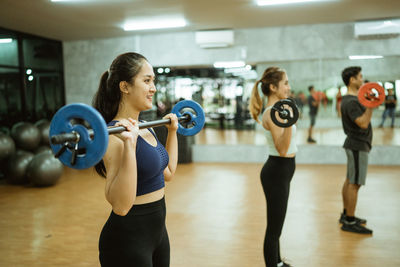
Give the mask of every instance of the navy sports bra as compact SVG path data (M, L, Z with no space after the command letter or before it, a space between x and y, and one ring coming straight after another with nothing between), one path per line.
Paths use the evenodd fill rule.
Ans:
M162 144L160 143L155 134L151 129L148 130L156 137L157 144L156 148L147 142L140 136L138 136L136 148L137 177L137 196L138 196L153 192L162 188L165 186L163 170L167 167L169 161L169 157L167 152ZM118 121L111 121L107 126L114 126Z

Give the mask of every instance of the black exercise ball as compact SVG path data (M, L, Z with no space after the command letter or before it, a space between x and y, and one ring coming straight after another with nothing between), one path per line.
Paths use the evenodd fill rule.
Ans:
M62 163L51 154L52 153L43 152L34 156L33 160L29 164L27 170L27 176L29 180L36 186L50 186L56 184L60 178L63 172L63 167Z
M43 119L38 121L35 123L35 126L39 129L41 137L41 144L49 145L49 137L50 123L47 119Z
M6 177L6 181L11 184L23 184L28 182L28 180L26 176L26 171L29 164L34 157L34 154L30 152L21 150L17 150L17 152L10 157L7 164Z
M41 146L40 146L36 149L35 150L35 154L40 154L38 153L46 152L51 154L52 152L51 148L49 146L43 145Z
M36 126L31 123L25 122L20 122L12 126L11 133L11 135L15 142L17 147L24 150L29 150L31 151L35 149L39 146L41 139L41 135L39 130Z
M15 144L13 139L9 136L3 133L0 133L0 161L4 160L10 157L15 151Z

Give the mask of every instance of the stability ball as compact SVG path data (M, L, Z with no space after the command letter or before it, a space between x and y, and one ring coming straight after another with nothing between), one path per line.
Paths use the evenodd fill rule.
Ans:
M52 154L52 151L50 147L46 145L41 145L43 146L39 146L36 150L35 148L35 155L40 153L45 152Z
M24 150L31 150L31 151L38 147L40 143L41 137L39 129L34 125L32 123L24 122L20 122L18 123L13 125L11 131L11 135L15 142L17 147Z
M35 123L35 126L39 129L41 138L41 144L49 145L49 135L50 123L47 119L43 119L38 121Z
M29 164L33 158L34 154L30 152L20 150L16 150L18 151L10 157L7 164L6 177L6 181L11 184L23 184L28 182L27 178L26 177L26 171Z
M50 186L56 184L60 178L63 172L63 165L59 160L55 158L53 154L45 152L41 152L43 153L36 154L32 160L29 164L27 168L27 176L29 180L36 186Z
M9 157L15 152L15 144L13 139L9 136L3 133L0 133L0 161Z

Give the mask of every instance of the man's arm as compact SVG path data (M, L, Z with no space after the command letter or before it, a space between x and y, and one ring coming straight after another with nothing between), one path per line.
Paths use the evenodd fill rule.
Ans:
M371 108L366 108L365 112L359 117L358 116L355 120L355 122L360 128L364 129L367 129L370 123L372 117L372 113L373 109Z

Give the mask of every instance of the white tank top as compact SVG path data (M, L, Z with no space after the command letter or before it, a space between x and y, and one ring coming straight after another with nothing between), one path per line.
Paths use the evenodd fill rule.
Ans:
M268 145L269 155L274 156L280 156L279 152L276 149L271 132L268 130L266 130L267 143ZM292 127L292 133L289 148L286 155L295 153L298 151L296 143L296 130L297 128L295 124L294 124L290 127ZM265 109L267 110L272 108L272 106L270 106Z

